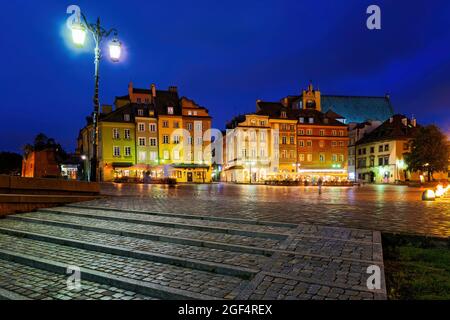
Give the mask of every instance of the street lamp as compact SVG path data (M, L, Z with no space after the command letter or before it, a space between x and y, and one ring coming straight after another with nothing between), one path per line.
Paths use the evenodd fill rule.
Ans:
M118 31L114 28L107 30L100 26L100 18L97 18L96 23L89 23L83 13L81 13L82 21L73 23L71 27L73 41L76 46L81 47L84 45L86 37L86 30L90 31L95 43L94 55L95 73L94 98L93 96L94 110L92 115L93 121L93 154L91 160L90 181L97 182L98 160L98 125L99 103L99 66L101 58L101 51L100 46L103 40L107 38L112 34L115 36L109 44L109 49L110 57L113 62L118 62L121 55L121 44L117 37Z

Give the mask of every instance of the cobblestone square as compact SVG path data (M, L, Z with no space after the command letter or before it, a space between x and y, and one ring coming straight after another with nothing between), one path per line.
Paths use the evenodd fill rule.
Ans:
M0 297L10 299L96 299L100 300L163 299L289 299L299 300L320 299L385 299L386 295L380 230L430 234L445 236L448 229L448 201L428 204L412 200L420 192L402 187L326 188L321 196L313 188L217 185L181 185L173 188L141 185L103 185L104 198L93 201L10 216L0 221ZM67 288L67 266L80 267L82 288L76 291ZM381 290L370 290L367 285L369 266L381 267Z

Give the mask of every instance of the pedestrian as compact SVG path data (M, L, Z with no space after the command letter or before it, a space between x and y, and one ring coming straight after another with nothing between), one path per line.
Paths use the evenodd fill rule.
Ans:
M322 188L323 182L322 178L319 178L318 182L319 194L319 195L322 194Z

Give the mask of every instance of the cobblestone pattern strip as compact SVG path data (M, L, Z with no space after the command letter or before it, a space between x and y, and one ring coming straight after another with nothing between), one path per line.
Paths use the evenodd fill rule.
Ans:
M67 286L67 276L4 260L0 260L0 296L13 300L113 300L152 300L156 298L148 296L106 285L86 280L82 278L80 283L82 288L69 290Z
M20 230L16 228L11 229L0 227L0 233L18 237L42 241L78 248L128 257L178 266L220 274L236 276L244 279L248 279L254 276L259 270L242 267L238 265L232 266L222 263L200 261L203 259L194 259L191 257L179 257L139 250L130 246L128 247L119 244L113 246L114 239L109 238L112 241L107 241L103 244L94 237L87 237L83 240L74 240L80 236L77 234L72 237L66 237L46 235L41 233L36 233ZM179 248L174 251L183 250L183 248ZM207 257L205 252L203 258Z
M167 291L184 291L184 298L196 299L196 297L209 298L223 298L229 294L245 280L234 277L216 274L158 263L120 256L96 252L33 240L14 237L0 234L0 241L2 245L2 251L18 252L31 258L29 260L44 260L43 266L55 263L65 267L71 265L102 274L101 279L111 279L111 277L120 277L120 283L134 283L136 292L139 286L152 287L157 286Z
M79 217L74 217L51 213L45 213L35 212L37 213L22 214L14 216L7 216L11 219L22 219L26 218L36 220L38 219L62 223L63 224L72 225L71 227L79 226L79 229L91 230L98 229L118 230L123 234L126 232L172 237L177 237L189 239L194 239L203 241L218 242L260 248L265 248L270 249L275 247L281 241L273 239L258 238L247 236L218 233L214 233L202 231L180 229L176 228L155 226L143 225L132 223L109 221L99 219Z
M150 217L146 215L141 215L138 217L124 213L119 216L110 214L107 212L100 212L90 213L85 211L83 212L71 212L66 209L57 211L53 210L41 211L42 212L52 212L64 215L99 219L109 221L132 223L142 225L147 225L185 229L215 233L220 233L245 236L284 240L287 236L286 234L289 230L278 228L261 226L259 231L254 226L241 224L231 224L225 225L221 223L214 224L208 221L200 220L195 223L191 223L187 224L185 220L178 218L156 217Z

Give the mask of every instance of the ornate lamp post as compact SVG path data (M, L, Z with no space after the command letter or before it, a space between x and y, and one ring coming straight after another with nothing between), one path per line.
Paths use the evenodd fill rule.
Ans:
M99 66L102 56L100 47L102 42L112 34L115 34L109 45L109 51L110 57L113 62L117 62L120 60L121 52L121 44L117 37L117 30L114 28L107 30L102 27L100 23L100 18L97 18L96 23L89 23L83 13L81 13L82 21L72 24L72 39L76 46L81 47L83 46L86 38L86 29L90 32L93 37L95 43L94 56L95 71L94 75L95 85L93 101L94 105L94 110L92 115L93 121L93 153L90 164L90 181L97 181L98 167L98 125L99 103Z

